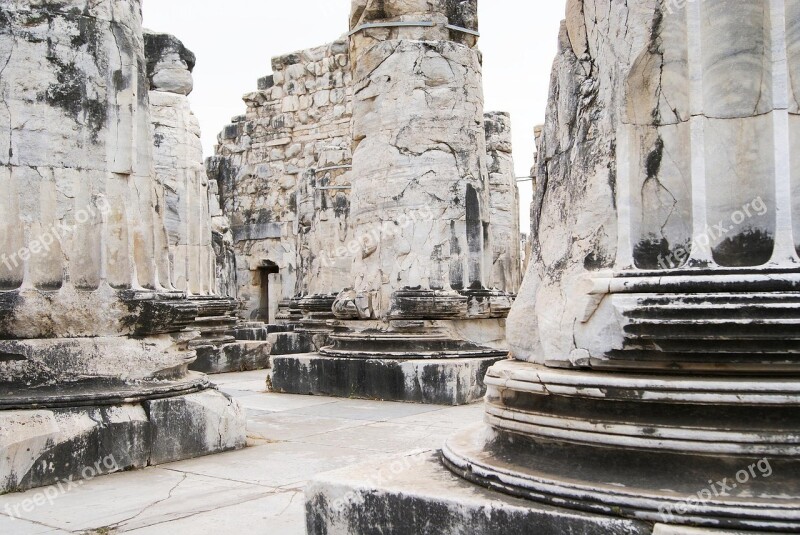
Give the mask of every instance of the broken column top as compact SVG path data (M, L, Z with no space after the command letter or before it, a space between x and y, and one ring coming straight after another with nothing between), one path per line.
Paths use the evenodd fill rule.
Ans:
M192 74L196 61L195 55L178 39L172 35L145 30L144 34L145 40L145 51L147 62L147 75L150 86L150 90L175 93L189 96L193 89L193 81Z
M361 34L365 28L369 30L368 36L381 40L394 39L444 40L451 40L473 47L477 44L478 34L478 23L477 0L353 0L350 21L351 31Z
M507 112L486 112L484 115L484 124L486 132L487 149L508 153L512 153L511 120L511 115Z

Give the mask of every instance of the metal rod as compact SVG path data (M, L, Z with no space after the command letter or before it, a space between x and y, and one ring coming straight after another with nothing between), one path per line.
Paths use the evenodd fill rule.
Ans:
M328 171L332 170L347 169L352 169L352 165L340 165L338 166L333 166L321 168L314 170L314 173L317 174Z
M344 186L336 186L318 187L317 189L322 191L335 190L348 190L352 189L352 186L348 185Z
M396 22L374 23L369 23L363 24L355 28L348 33L348 37L365 29L378 28L403 27L434 27L435 23L428 21L421 21L417 22L411 21L405 22Z
M480 33L477 31L458 26L453 25L449 24L444 25L448 29L465 33L479 37L480 37Z

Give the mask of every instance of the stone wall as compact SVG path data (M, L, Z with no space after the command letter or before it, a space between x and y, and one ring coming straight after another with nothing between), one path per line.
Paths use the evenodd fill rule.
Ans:
M261 269L280 272L271 276L269 285L279 284L280 292L273 298L284 301L300 295L334 295L353 285L351 270L355 257L361 255L361 243L372 239L375 229L355 230L350 216L351 190L353 87L348 41L342 40L323 46L272 58L273 74L258 81L259 90L243 96L248 109L221 132L215 156L206 162L210 179L219 184L221 208L231 219L236 256L238 296L244 303L246 318L260 319L263 298ZM518 193L515 185L508 116L501 114L487 114L489 157L492 166L489 186L494 190L489 213L494 234L491 254L485 256L488 285L515 294L521 278L518 238Z
M248 318L256 318L261 307L261 275L258 268L279 268L279 298L285 300L301 294L336 293L345 287L353 252L348 249L349 169L351 162L351 139L352 93L347 42L337 41L331 44L274 58L272 75L259 80L259 90L243 96L248 109L221 133L215 157L207 162L210 178L218 181L222 208L231 218L237 261L238 297L244 301Z

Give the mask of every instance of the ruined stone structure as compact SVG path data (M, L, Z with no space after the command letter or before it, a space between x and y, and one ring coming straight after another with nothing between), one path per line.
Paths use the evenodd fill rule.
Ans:
M352 285L349 271L360 246L349 225L351 189L352 147L352 79L348 41L337 41L332 44L273 58L274 74L259 80L259 90L244 96L248 111L221 132L216 156L208 161L209 176L219 183L225 212L232 217L238 260L238 297L245 303L246 317L273 322L280 313L278 303L298 300L304 296L328 300L323 307L331 318L332 303L341 290ZM519 251L509 244L518 230L517 193L513 178L509 116L503 113L486 114L488 157L490 161L492 230L497 237L493 252L491 287L515 294L520 285ZM265 307L261 296L268 297Z
M357 1L353 9L349 39L273 59L273 75L260 80L260 90L244 96L249 110L221 133L217 156L209 161L210 177L219 181L225 210L231 216L236 244L239 291L250 319L290 321L297 333L308 333L322 356L273 358L273 383L279 391L446 402L475 400L483 394L482 377L488 365L505 355L504 319L520 283L519 217L508 114L483 114L480 60L477 51L477 20L473 3L445 2L417 6L389 3L382 10Z
M694 533L689 527L755 532L798 532L800 528L800 440L797 435L800 394L796 340L798 285L800 278L796 146L800 131L798 90L800 2L703 0L690 2L569 1L551 84L551 99L540 147L530 268L509 319L508 337L514 359L496 364L488 371L487 424L458 433L443 448L444 463L453 473L486 489L479 491L445 475L432 461L412 474L425 473L434 484L415 488L409 475L397 475L376 490L365 471L332 476L309 491L309 533L362 533L359 527L377 521L392 533L418 533L434 516L441 531L493 533Z
M244 302L246 319L275 323L279 304L301 296L335 294L346 286L352 254L347 250L349 231L349 172L351 160L352 85L346 41L338 41L329 45L274 58L272 75L259 80L259 91L244 96L248 111L220 134L216 157L209 160L209 174L219 185L224 212L230 215L237 256L238 298ZM328 301L328 313L333 300Z
M163 56L149 81L139 2L111 0L47 3L0 0L0 116L5 127L0 140L0 390L0 492L36 487L70 477L80 478L84 466L96 467L112 455L119 469L137 468L244 446L244 417L235 402L210 388L204 376L187 371L196 354L190 349L198 333L188 328L215 303L213 252L208 235L208 203L202 180L190 163L199 157L187 127L178 125L190 116L184 102L166 93L157 99L154 114L166 120L154 128L175 154L153 150L149 87L179 94L187 92L191 78L164 63L186 59ZM173 211L163 192L165 187L193 205Z

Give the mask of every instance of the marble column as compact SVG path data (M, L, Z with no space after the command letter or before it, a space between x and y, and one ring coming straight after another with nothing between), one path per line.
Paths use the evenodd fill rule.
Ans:
M406 293L412 288L423 300L439 291L442 301L449 301L443 309L427 311L432 315L466 316L466 298L457 292L488 287L487 258L490 254L489 231L489 189L484 128L481 68L474 35L448 29L448 3L431 2L391 2L382 4L354 2L351 24L351 55L354 72L354 141L351 219L355 235L364 241L352 271L355 292L366 294L371 302L369 316L379 318L413 316L406 308L415 299ZM462 6L470 30L477 30L477 18L471 8ZM396 24L421 22L432 26L392 26Z
M583 1L568 1L538 163L531 266L510 316L508 333L514 359L495 365L487 375L486 425L457 434L444 449L445 464L454 472L478 484L538 502L598 515L671 525L733 530L795 532L800 529L800 440L797 435L800 379L796 326L800 318L800 265L797 254L794 140L797 136L795 87L798 3L784 0L663 2Z
M212 222L209 211L209 182L203 162L200 126L190 107L188 96L193 88L192 70L196 61L194 54L172 35L146 32L145 39L154 147L154 160L157 179L164 189L166 225L173 280L176 289L197 296L212 295L217 292L215 277L215 261L212 245Z
M80 469L108 455L116 455L119 469L138 467L243 445L240 413L234 402L209 389L205 378L186 371L195 354L187 348L195 334L184 330L195 321L199 308L175 287L169 260L163 191L155 177L140 2L110 0L39 3L5 0L0 3L0 95L0 116L6 127L0 137L0 336L0 456L12 460L0 470L0 492L36 486L81 473ZM184 424L206 438L188 437Z
M484 120L487 145L487 158L489 175L492 245L490 287L513 294L517 293L521 284L522 275L521 268L520 217L520 202L512 151L511 120L509 113L497 112L485 113Z
M506 356L503 323L512 299L507 293L490 290L493 254L490 197L480 55L477 48L477 1L355 1L351 11L350 54L353 83L353 142L349 222L350 246L355 253L350 276L353 283L334 301L331 342L312 363L277 361L273 383L279 391L329 393L414 401L464 403L483 395L482 376L488 364ZM465 359L470 362L446 363L447 359Z
M210 192L210 182L203 161L200 125L192 111L188 98L194 86L192 72L197 58L173 35L144 31L148 81L155 178L164 194L164 216L173 284L177 290L186 293L188 300L197 306L198 316L193 325L202 337L189 343L189 347L197 352L198 357L189 369L208 372L231 368L237 370L250 367L237 358L244 353L232 334L237 323L238 300L224 293L225 276L218 277L217 261L223 263L219 268L220 276L230 269L227 258L216 253L212 242L215 223L210 212L216 196ZM229 228L229 223L223 221L223 226Z

